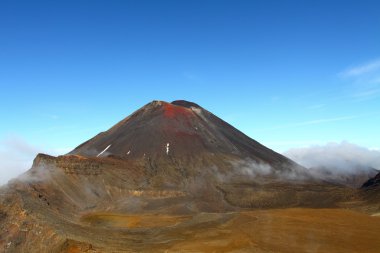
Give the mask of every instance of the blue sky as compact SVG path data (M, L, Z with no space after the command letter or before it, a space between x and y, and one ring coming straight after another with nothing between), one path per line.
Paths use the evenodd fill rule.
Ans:
M0 4L0 138L3 150L11 143L26 147L28 153L37 150L58 154L65 152L114 124L151 100L165 100L186 99L197 103L229 122L256 140L279 152L308 145L345 141L369 148L380 148L380 138L380 5L379 1L214 1L207 0L175 1L13 1L2 0Z

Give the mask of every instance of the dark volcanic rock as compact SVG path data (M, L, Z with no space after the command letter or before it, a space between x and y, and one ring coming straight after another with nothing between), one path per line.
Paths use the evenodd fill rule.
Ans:
M183 100L175 100L177 101L173 101L171 104L180 106L188 108L194 107L195 108L201 108L198 104L191 102Z
M380 173L379 173L374 177L365 182L362 186L362 188L379 187L380 185Z

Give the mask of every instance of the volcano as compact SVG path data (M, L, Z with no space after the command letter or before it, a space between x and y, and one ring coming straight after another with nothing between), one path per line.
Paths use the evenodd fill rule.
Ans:
M69 154L87 156L105 156L100 153L105 150L110 154L123 158L140 158L145 155L152 158L157 159L168 157L176 157L180 159L203 156L205 154L225 154L232 157L245 158L250 158L268 163L278 162L294 166L294 163L282 156L266 148L248 137L227 123L218 118L211 113L194 103L183 101L176 101L169 103L158 101L153 101L120 122L106 132L101 133L78 147Z
M56 157L40 154L36 157L30 170L0 189L0 248L7 252L227 252L231 251L248 252L285 252L304 251L319 238L327 238L326 229L318 231L318 223L341 224L344 216L350 221L359 220L365 224L361 228L376 227L364 240L362 252L371 252L372 247L379 248L377 223L366 215L347 212L330 211L303 213L311 208L343 208L368 212L369 206L362 190L350 188L316 178L305 168L255 141L202 107L192 102L178 100L171 103L154 101L144 106L108 130L97 135L65 155ZM271 222L282 224L297 224L289 228L294 230L295 236L305 234L297 228L309 225L305 220L285 220L292 216L308 217L309 213L315 218L319 213L324 215L309 221L317 227L310 228L312 241L306 240L302 249L298 243L282 245L280 241L266 239L272 230L278 231ZM338 250L349 252L353 243L350 236ZM323 251L334 252L334 245L323 240ZM273 211L264 214L261 210L279 210L286 209L285 213ZM332 225L333 234L341 233ZM330 214L334 217L331 221L325 220ZM249 224L253 224L258 229L253 231ZM344 229L351 226L359 228L350 222Z
M235 128L201 107L195 103L180 100L170 103L159 101L154 101L146 105L107 131L99 134L76 148L68 154L89 157L104 157L111 156L126 160L147 159L153 162L162 162L171 163L176 169L190 175L194 174L190 167L202 167L203 172L207 167L211 167L221 161L240 161L244 160L259 164L269 165L274 172L301 172L302 168L291 160L265 147L247 136ZM204 162L203 166L196 165ZM179 162L183 166L177 166Z

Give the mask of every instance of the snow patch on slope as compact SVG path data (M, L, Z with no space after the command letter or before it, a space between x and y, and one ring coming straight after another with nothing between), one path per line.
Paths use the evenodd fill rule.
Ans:
M96 157L99 157L100 156L110 148L112 144L111 144L107 146L103 151L99 153Z

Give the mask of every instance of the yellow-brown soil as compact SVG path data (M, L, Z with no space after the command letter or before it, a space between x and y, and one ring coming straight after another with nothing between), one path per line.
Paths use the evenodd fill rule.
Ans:
M162 241L157 241L152 244L147 244L134 251L132 243L128 252L250 252L268 253L279 252L283 253L304 252L357 252L376 253L380 252L380 217L373 216L343 209L316 209L294 208L288 209L259 210L227 213L204 213L193 216L146 215L130 215L106 213L93 213L84 215L82 220L85 224L117 229L123 228L130 229L158 229ZM98 251L94 241L87 241L94 246L93 252L114 252L103 245L99 245ZM144 235L141 235L141 240L144 240Z
M158 215L152 215L154 214L146 215L130 215L107 213L90 213L92 214L87 214L82 217L82 221L91 225L97 226L102 226L122 228L134 228L165 227L172 226L182 222L191 218L191 216L180 216Z
M189 238L172 246L168 252L230 252L238 250L245 252L338 252L380 252L380 242L379 238L380 230L380 218L345 210L333 209L281 209L277 210L253 211L237 213L233 219L226 223L216 227L208 227L187 232Z

